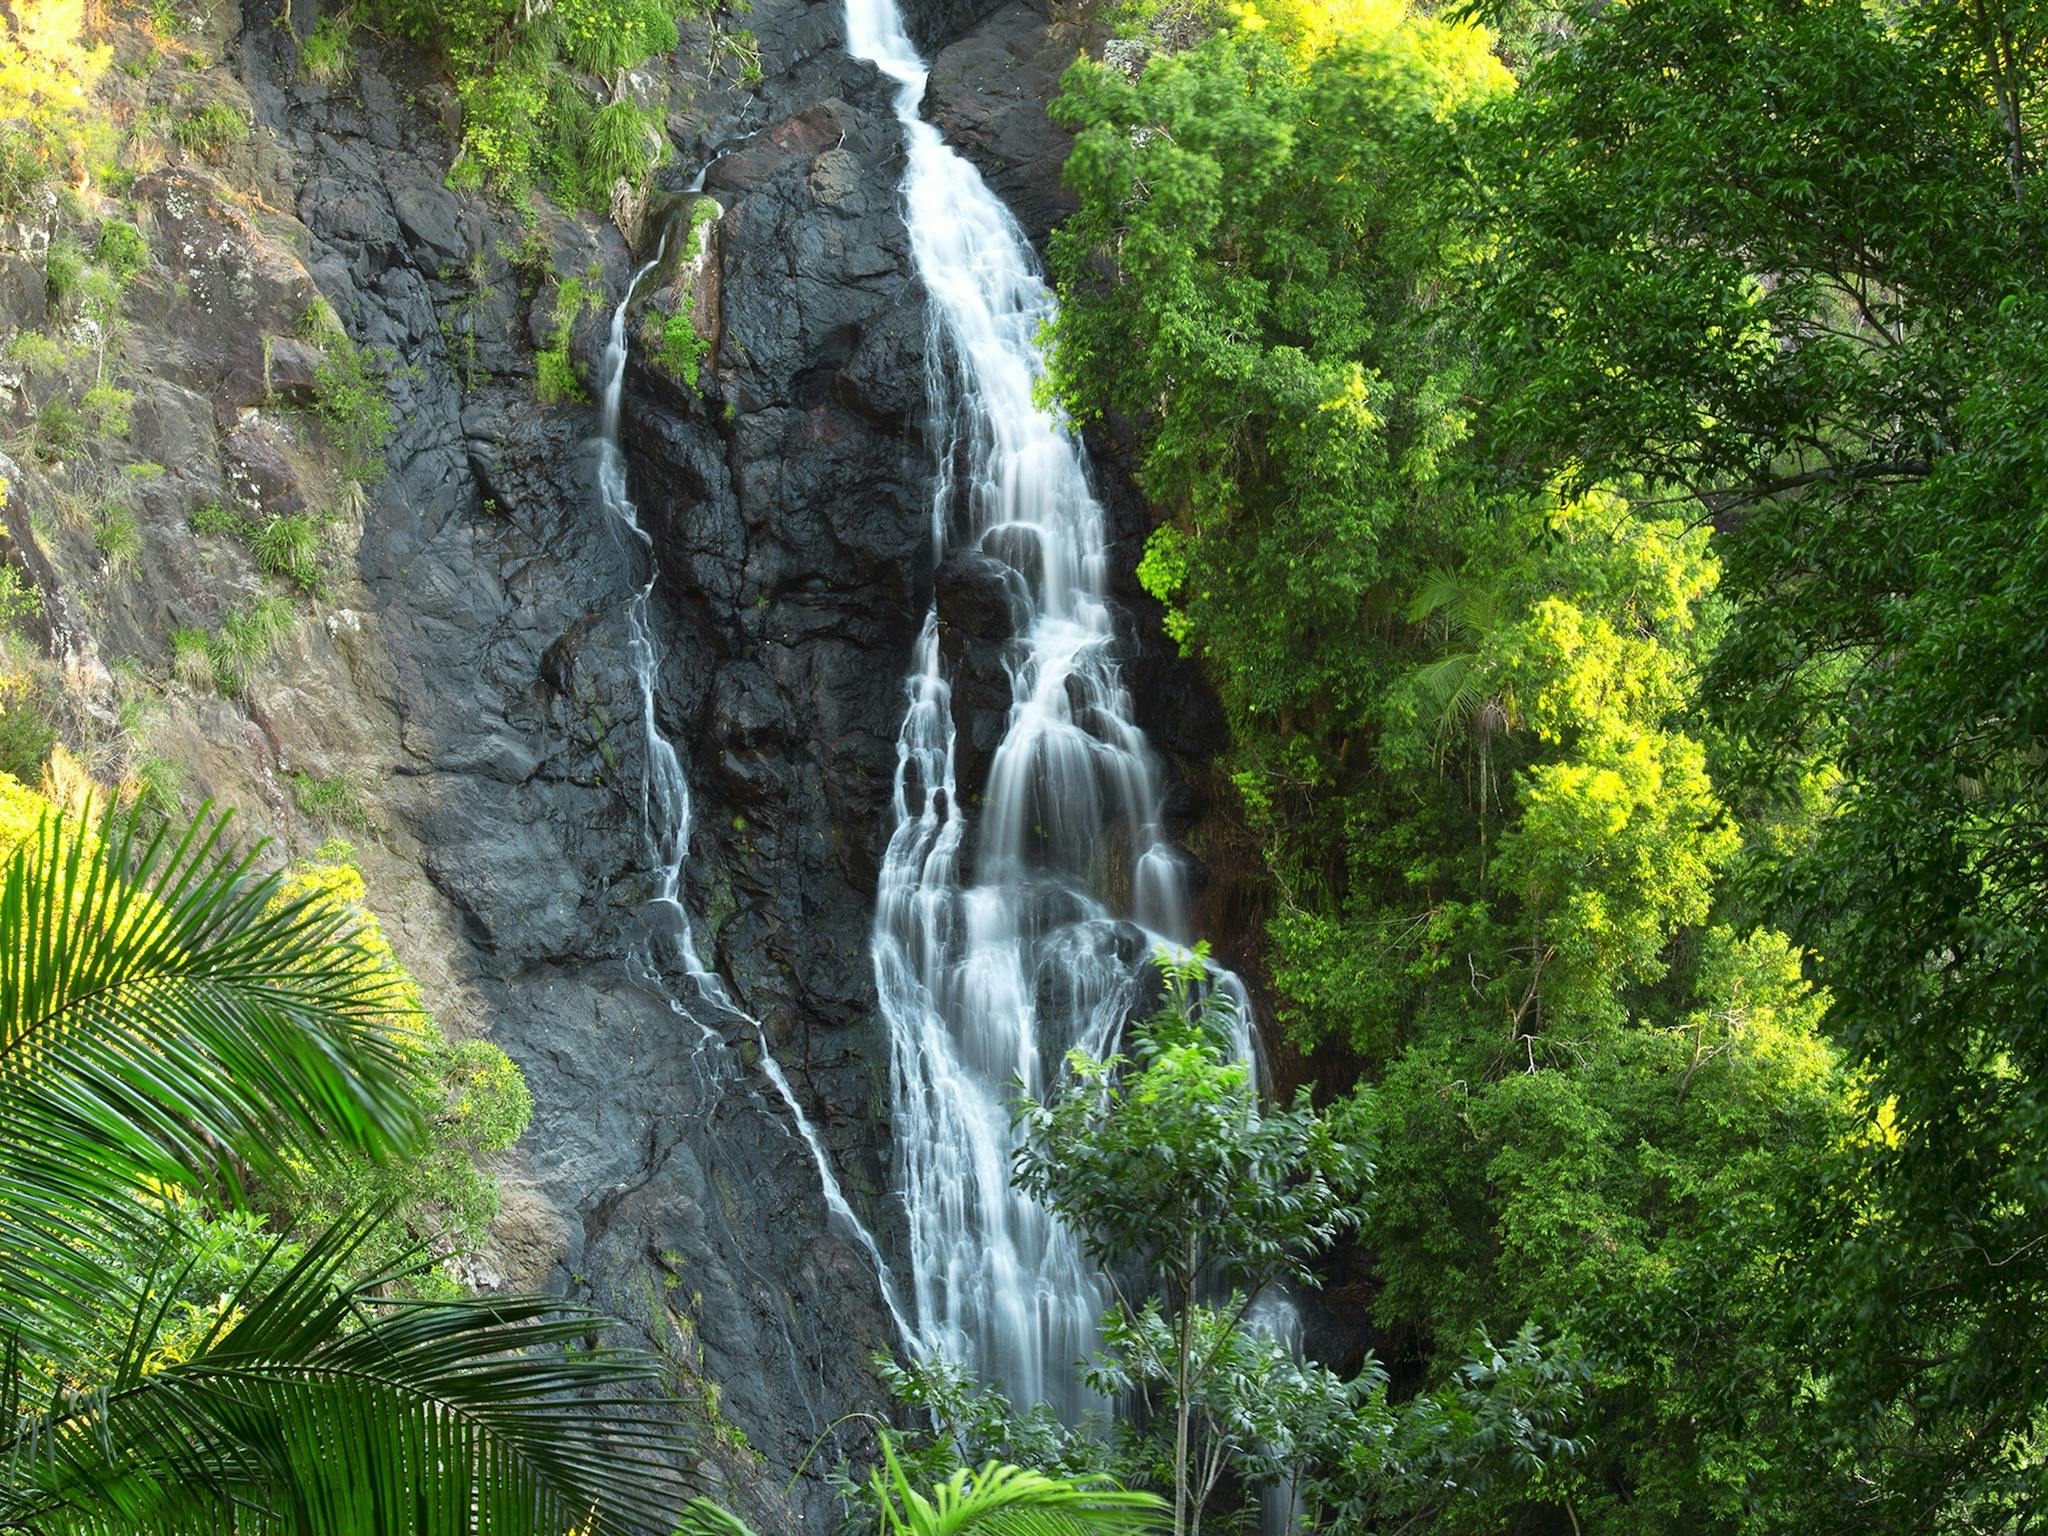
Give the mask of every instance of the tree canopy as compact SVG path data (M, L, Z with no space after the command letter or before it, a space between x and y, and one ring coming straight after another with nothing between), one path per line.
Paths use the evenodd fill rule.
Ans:
M2044 771L2044 224L2036 161L2048 14L2039 4L1836 0L1635 0L1630 5L1265 7L1123 12L1137 50L1073 67L1056 110L1077 132L1067 176L1082 206L1052 242L1063 307L1050 336L1060 398L1131 460L1161 517L1140 570L1175 638L1213 678L1232 725L1224 780L1243 841L1264 851L1262 948L1286 1029L1377 1138L1376 1195L1363 1229L1375 1328L1419 1339L1422 1381L1443 1380L1470 1331L1539 1322L1587 1353L1589 1453L1533 1491L1524 1518L1621 1531L2024 1530L2048 1487L2038 1315L2048 1292L2043 1225Z

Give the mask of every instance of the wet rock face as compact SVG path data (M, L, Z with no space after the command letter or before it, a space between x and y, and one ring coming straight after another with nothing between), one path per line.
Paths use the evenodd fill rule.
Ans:
M1060 178L1072 136L1048 117L1045 105L1057 94L1061 75L1090 39L1053 20L1053 0L1004 0L940 47L933 57L921 112L979 169L1041 251L1051 229L1078 205Z
M897 1344L868 1261L827 1219L815 1164L758 1064L765 1039L821 1136L848 1200L892 1253L900 1219L888 1192L887 1065L867 951L910 649L933 594L931 450L924 431L928 314L898 210L903 146L883 82L843 55L838 4L756 0L765 83L754 93L704 78L686 36L667 81L675 184L706 166L705 191L720 202L700 334L715 341L692 388L638 348L626 375L623 444L652 554L609 524L592 488L593 408L535 404L533 345L552 328L553 285L511 264L522 230L502 206L447 191L446 90L420 56L359 43L360 71L340 89L304 83L270 0L249 0L232 50L264 141L258 218L169 168L137 186L189 282L142 292L161 376L137 408L138 436L190 502L223 495L272 512L325 495L281 406L306 398L319 362L297 322L322 297L358 344L392 360L390 472L363 513L354 574L246 706L209 702L178 752L198 766L196 786L251 805L310 847L283 784L292 769L358 773L372 786L376 829L362 850L373 901L451 1034L488 1033L523 1066L536 1118L505 1172L506 1205L476 1282L573 1294L613 1312L673 1363L678 1395L699 1400L711 1469L769 1530L829 1529L835 1501L814 1477L785 1508L778 1489L814 1438L843 1412L883 1406L866 1354ZM936 64L928 103L1041 236L1058 213L1064 141L1038 106L1064 62L1047 17L1024 0L913 0L909 22ZM745 1016L711 1005L677 969L674 924L642 825L646 746L627 607L651 578L656 723L682 754L697 809L683 888L699 948ZM964 782L978 782L1008 706L1008 598L988 561L960 554L936 580L961 718ZM1217 739L1189 671L1136 643L1127 670L1148 731L1175 753L1197 754ZM112 616L122 645L161 641L209 584L189 538L165 552L160 587ZM640 259L612 225L548 213L537 223L558 274L598 267L613 303ZM1148 517L1112 472L1103 477L1121 572L1132 569ZM570 352L588 378L603 349L609 305L580 324ZM0 269L0 307L26 311L37 299ZM198 435L218 442L188 470L176 446ZM1157 630L1133 586L1134 635Z
M310 279L356 340L411 365L390 378L397 429L356 556L375 656L346 705L388 752L377 794L388 847L419 872L404 900L432 922L386 912L405 953L456 934L427 979L451 1031L489 1033L527 1072L537 1114L507 1173L506 1214L475 1278L594 1299L674 1360L681 1396L703 1395L714 1458L771 1529L829 1528L834 1502L815 1480L784 1510L777 1489L815 1436L844 1411L882 1403L865 1355L898 1343L861 1250L829 1226L815 1165L758 1065L763 1034L822 1134L849 1200L887 1240L885 1070L867 953L874 875L887 818L903 672L929 587L929 453L923 438L924 309L897 209L901 140L879 81L838 52L837 8L762 0L752 17L771 76L761 96L707 88L678 60L683 173L751 131L705 182L725 210L717 230L718 343L693 391L637 363L629 372L624 440L642 521L655 538L656 720L686 761L699 811L684 886L699 945L749 1019L707 1004L677 968L641 818L645 744L625 610L650 575L646 551L609 526L591 488L593 409L535 404L529 336L552 302L508 261L519 232L506 214L442 187L451 150L419 62L394 53L339 92L297 82L288 38L253 6L239 42L245 85L287 164L274 200L294 210ZM636 260L610 226L553 218L545 225L557 272L600 266L614 300ZM234 424L248 366L226 331L194 338L196 370ZM233 461L255 479L281 474L261 425L233 424ZM292 387L306 359L272 346L268 389ZM571 355L594 368L608 314L582 326ZM373 901L406 883L387 868Z

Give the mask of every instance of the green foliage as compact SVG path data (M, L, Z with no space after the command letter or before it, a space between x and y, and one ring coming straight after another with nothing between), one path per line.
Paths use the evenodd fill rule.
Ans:
M654 1374L657 1362L591 1345L600 1318L544 1299L395 1301L419 1262L363 1266L380 1224L358 1213L297 1244L276 1240L244 1199L249 1179L291 1179L337 1155L401 1166L423 1130L427 1104L401 1038L408 1003L386 956L364 948L356 913L321 891L294 894L223 843L217 821L145 836L131 816L85 827L12 780L0 779L0 929L40 940L0 947L0 1046L0 1063L0 1363L0 1523L50 1531L286 1529L269 1511L318 1509L291 1529L543 1532L658 1532L684 1492L671 1471L679 1446L647 1415L617 1421L604 1406Z
M73 405L65 398L57 396L46 401L36 417L35 448L36 456L46 463L55 463L81 446L86 436L86 425Z
M174 760L142 750L134 757L121 787L124 798L140 815L168 820L181 815L186 776L183 767Z
M68 239L53 239L45 253L45 296L51 305L60 307L68 303L76 293L86 268L86 254L75 241Z
M1279 1279L1314 1285L1308 1260L1360 1220L1372 1169L1365 1152L1301 1098L1289 1109L1261 1111L1248 1064L1229 1059L1226 1044L1231 1003L1225 995L1202 996L1205 974L1199 960L1161 963L1167 998L1162 1011L1135 1033L1132 1059L1094 1060L1076 1052L1068 1060L1070 1086L1048 1105L1026 1104L1019 1111L1018 1187L1065 1213L1098 1259L1137 1263L1158 1279L1174 1312L1190 1307L1212 1282L1240 1286L1252 1297Z
M133 392L106 385L94 385L81 395L79 405L95 434L102 437L126 436L132 425L131 413L135 398Z
M251 548L258 567L267 573L284 577L304 592L317 592L322 586L324 574L324 554L320 521L306 513L276 514L268 518L254 531Z
M859 1525L889 1522L889 1486L940 1481L982 1461L1021 1464L1065 1479L1173 1489L1175 1531L1244 1528L1264 1487L1305 1513L1304 1530L1434 1530L1460 1508L1499 1523L1586 1455L1574 1428L1585 1407L1587 1372L1577 1350L1526 1325L1498 1348L1482 1332L1441 1386L1395 1398L1386 1373L1369 1354L1350 1379L1303 1359L1258 1319L1260 1292L1276 1279L1313 1287L1319 1262L1363 1217L1371 1179L1372 1105L1353 1101L1319 1115L1302 1095L1289 1107L1262 1106L1245 1064L1232 1059L1227 1001L1208 991L1203 956L1162 959L1162 1010L1130 1034L1130 1055L1103 1062L1073 1055L1066 1087L1048 1105L1022 1104L1016 1180L1075 1228L1110 1278L1116 1298L1083 1381L1119 1408L1117 1424L1062 1425L1041 1407L1023 1413L943 1359L876 1366L898 1400L931 1428L889 1440L881 1474L861 1484L842 1471L836 1480Z
M586 73L608 77L635 67L651 57L672 51L677 45L676 8L667 0L569 0L557 8L561 52L569 66Z
M1067 1473L1112 1470L1127 1480L1172 1489L1177 1532L1240 1519L1245 1511L1209 1508L1227 1486L1240 1496L1267 1486L1338 1530L1415 1528L1442 1519L1454 1504L1498 1516L1584 1452L1567 1430L1582 1405L1586 1372L1574 1349L1545 1345L1532 1325L1497 1350L1483 1334L1443 1387L1393 1402L1387 1374L1370 1356L1349 1380L1307 1360L1256 1321L1261 1293L1276 1280L1313 1288L1317 1262L1365 1217L1370 1182L1371 1105L1353 1101L1318 1115L1304 1091L1290 1107L1261 1106L1246 1064L1231 1060L1227 1001L1203 994L1204 961L1161 962L1166 994L1162 1011L1132 1034L1129 1059L1070 1058L1068 1087L1048 1105L1022 1108L1016 1180L1075 1227L1117 1291L1085 1382L1110 1402L1145 1404L1143 1419L1122 1425L1111 1443L1025 1415L941 1366L885 1373L900 1399L933 1417L935 1436L909 1452L927 1472L935 1456L1021 1455Z
M991 1460L974 1470L958 1468L924 1492L899 1456L896 1439L885 1431L881 1437L882 1464L873 1471L869 1487L871 1507L878 1512L881 1536L962 1536L971 1531L997 1536L1115 1536L1164 1530L1164 1505L1150 1493L1125 1491L1101 1480L1063 1478ZM713 1501L698 1497L683 1508L675 1536L755 1536L750 1527Z
M378 1263L396 1263L419 1247L438 1257L479 1244L498 1203L496 1182L479 1165L480 1157L507 1149L525 1131L533 1104L521 1072L497 1046L483 1040L448 1041L428 1011L413 979L402 970L379 924L361 909L367 893L360 872L338 850L323 849L320 858L295 870L285 883L285 893L354 913L359 965L390 970L398 977L389 1012L412 1072L409 1088L425 1136L402 1163L347 1155L305 1167L289 1188L289 1204L302 1218L325 1224L361 1210L389 1211L393 1218L384 1231L366 1240L364 1253ZM303 812L361 831L371 826L360 783L349 776L323 780L301 772L292 776L292 794ZM421 1271L411 1279L414 1287L447 1293L447 1277Z
M656 355L658 363L693 389L698 387L701 363L709 349L709 341L698 332L693 315L693 298L686 293L678 310L663 319L660 345Z
M720 217L721 209L716 200L706 196L699 196L693 200L686 216L687 235L681 254L681 261L688 264L697 262L704 254L709 233Z
M0 212L13 217L26 215L54 177L67 176L90 161L104 160L112 127L94 109L93 90L111 58L109 46L87 40L84 5L77 0L43 0L39 5L21 7L0 37Z
M132 510L120 503L109 503L102 506L96 519L95 543L110 578L118 580L132 573L143 550L139 526Z
M588 402L589 396L563 349L551 347L540 350L536 355L536 398L545 405L573 402Z
M7 355L33 373L44 376L60 375L65 367L78 353L78 349L45 332L19 331L7 344Z
M609 188L620 179L634 186L640 185L659 161L666 143L661 131L658 115L646 112L629 102L614 102L598 110L591 118L583 144L582 163L586 188Z
M26 211L45 182L47 168L43 151L33 137L10 125L0 125L0 210L12 216Z
M25 619L39 614L42 609L40 593L24 575L21 567L14 564L0 565L0 627L13 627Z
M173 675L182 683L196 691L205 692L214 690L217 685L210 634L197 626L182 626L173 630L170 639Z
M270 658L296 624L296 613L289 599L265 595L227 613L216 631L206 639L204 647L208 662L208 678L224 696L239 696L246 692L255 669ZM173 635L174 662L183 676L188 665L179 658L177 635ZM189 663L192 673L197 674L197 663Z
M288 775L293 801L302 814L361 832L367 832L372 824L361 784L351 774L325 778L303 771L293 771Z
M1746 554L1678 500L1785 451L1743 435L1865 399L1874 422L1900 402L1884 367L1858 360L1827 401L1792 401L1835 323L1756 323L1787 298L1789 235L1708 231L1746 211L1752 116L1789 136L1772 174L1814 176L1813 135L1784 104L1781 56L1860 92L1878 61L1859 61L1824 5L1784 24L1816 35L1764 59L1711 63L1709 12L1755 12L1733 38L1766 36L1780 8L1646 0L1575 24L1530 91L1512 92L1477 29L1393 5L1244 11L1137 74L1078 64L1054 110L1078 130L1068 175L1082 206L1052 246L1064 307L1053 328L1053 384L1073 413L1133 423L1144 489L1165 514L1139 569L1175 637L1215 681L1233 732L1225 770L1267 862L1267 959L1288 1029L1382 1135L1380 1197L1362 1237L1376 1268L1375 1323L1418 1330L1429 1392L1453 1390L1468 1341L1540 1324L1586 1352L1593 1441L1549 1462L1534 1496L1556 1519L1637 1531L1808 1529L1826 1507L1850 1507L1845 1461L1803 1396L1831 1393L1836 1367L1784 1336L1796 1292L1784 1255L1814 1238L1812 1198L1856 1183L1838 1165L1871 1101L1824 1032L1829 998L1757 896L1764 846L1806 841L1823 755L1793 756L1805 810L1730 788L1731 740L1699 718L1699 678L1745 630ZM1842 611L1756 597L1756 613L1801 631L1774 655L1840 657L1819 635ZM1496 1530L1507 1516L1491 1495L1435 1512L1441 1530ZM1669 45L1578 77L1635 30ZM1810 515L1784 496L1758 505L1742 527ZM1941 158L1893 121L1889 154ZM1914 377L1937 392L1954 376L1931 358ZM1137 1313L1124 1346L1142 1350L1157 1328ZM1896 568L1877 588L1915 591L1923 579ZM1870 1210L1836 1196L1831 1213L1859 1225ZM1682 365L1706 356L1723 371L1697 380ZM1795 710L1804 694L1748 693ZM1727 559L1735 600L1715 595Z
M1500 1347L1483 1335L1443 1386L1393 1405L1388 1401L1385 1376L1373 1368L1362 1404L1336 1426L1340 1438L1327 1445L1331 1460L1296 1485L1316 1527L1334 1531L1392 1530L1449 1528L1484 1510L1483 1519L1503 1524L1585 1452L1585 1442L1564 1432L1582 1414L1586 1368L1570 1350L1546 1349L1533 1327L1525 1326ZM1267 1444L1281 1447L1318 1423L1297 1399L1276 1401Z
M472 189L487 185L507 194L524 193L538 176L548 178L561 201L604 209L615 178L638 181L666 150L660 112L638 109L615 88L604 108L594 108L582 77L595 75L615 87L623 74L678 46L677 18L687 13L711 19L718 7L698 0L570 0L538 10L487 0L437 4L423 0L379 0L371 7L383 25L413 39L436 44L447 58L463 108L463 150L450 174L451 184ZM722 51L728 34L713 24L712 48Z
M1664 0L1615 10L1542 62L1518 105L1489 130L1488 254L1476 329L1495 356L1488 424L1517 475L1642 479L1645 492L1713 519L1726 569L1726 629L1708 659L1707 694L1734 782L1759 832L1744 888L1811 949L1807 966L1833 993L1828 1023L1857 1073L1850 1128L1799 1158L1753 1241L1781 1249L1773 1367L1782 1380L1811 1382L1806 1432L1782 1450L1756 1434L1729 1482L1785 1527L1849 1522L1861 1530L2020 1528L2039 1496L2045 1428L2038 1346L2020 1322L2048 1302L2039 1191L2048 1142L2038 1023L2044 1009L2040 627L2020 595L2040 580L2043 235L2032 151L2040 130L2047 17L2037 5L1768 6L1728 0Z
M568 355L576 326L585 310L603 306L602 271L594 266L581 277L571 276L559 280L555 303L550 345L536 354L536 394L541 404L584 403L590 399Z
M216 499L210 501L191 515L188 523L193 533L204 536L224 536L242 539L248 537L250 522L239 511Z
M347 79L354 71L353 41L354 19L351 11L321 15L301 47L300 70L308 79L325 84L337 84Z
M382 379L371 371L369 354L343 334L329 309L318 336L326 352L315 373L314 409L327 441L340 458L345 473L359 484L375 484L388 470L382 453L393 424L391 403Z
M125 220L111 218L101 229L94 251L94 261L112 275L117 282L127 283L146 269L150 256L147 240L135 225Z
M211 160L219 160L228 148L246 141L252 132L247 118L239 111L223 102L211 101L178 117L172 125L172 138L185 150Z
M0 772L28 782L37 780L57 738L51 719L53 704L35 668L10 637L0 639L0 695ZM40 600L32 590L24 594L15 567L0 567L0 588L10 596L14 609L10 623L34 610L22 606L32 599L39 610Z

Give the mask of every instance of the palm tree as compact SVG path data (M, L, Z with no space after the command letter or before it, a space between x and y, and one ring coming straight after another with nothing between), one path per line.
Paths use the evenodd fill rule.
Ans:
M657 1374L652 1359L595 1344L603 1319L544 1297L418 1303L392 1295L403 1270L352 1272L379 1213L360 1213L298 1247L279 1240L201 1327L181 1326L174 1303L192 1267L184 1208L240 1208L254 1184L281 1187L332 1149L384 1158L404 1156L421 1132L393 1011L402 973L364 960L346 913L312 895L292 900L225 841L226 821L205 813L182 831L145 834L134 818L110 817L97 828L52 810L0 864L0 1533L471 1533L666 1532L684 1491L674 1473L676 1438L627 1393Z
M974 1472L961 1468L927 1496L913 1488L886 1433L881 1437L884 1465L873 1470L870 1487L882 1515L880 1536L1140 1536L1165 1529L1168 1506L1153 1494L1052 1477L1039 1472L990 1461ZM696 1498L685 1508L674 1536L756 1536L744 1521L707 1499Z

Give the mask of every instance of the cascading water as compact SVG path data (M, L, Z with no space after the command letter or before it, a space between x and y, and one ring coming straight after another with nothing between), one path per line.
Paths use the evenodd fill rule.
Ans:
M620 442L628 309L642 281L660 266L666 251L666 232L654 258L635 272L612 316L601 367L600 430L594 444L598 497L606 513L646 551L650 576L629 604L626 613L631 661L640 689L645 765L642 788L643 827L657 874L656 889L650 905L663 919L671 963L685 972L696 994L691 1000L669 995L675 1012L699 1029L702 1086L708 1095L737 1071L737 1060L702 1014L724 1015L751 1028L759 1041L763 1071L790 1115L816 1167L830 1218L861 1246L875 1268L883 1301L906 1344L914 1338L878 1244L845 1198L822 1143L770 1049L760 1022L737 1007L720 978L700 961L682 887L691 831L691 796L678 750L658 725L654 687L660 662L648 612L658 572L652 542L629 495L625 458ZM659 983L663 968L649 956L649 979ZM700 242L696 261L705 261L709 242Z
M1044 1095L1071 1047L1104 1054L1147 989L1152 952L1188 940L1182 860L1162 835L1160 768L1136 724L1114 657L1105 521L1076 438L1033 401L1041 366L1035 341L1054 304L1020 228L975 170L917 115L927 71L905 33L895 0L847 0L848 48L891 78L908 152L902 192L914 263L932 298L929 389L940 471L933 507L935 560L957 539L1003 565L1015 633L1008 657L1012 698L1005 734L990 760L973 847L956 774L951 698L935 604L915 648L898 748L893 831L880 876L872 954L891 1047L895 1137L908 1220L919 1342L1001 1383L1016 1404L1046 1403L1069 1419L1091 1405L1072 1368L1091 1353L1105 1288L1072 1232L1010 1186L1012 1094ZM1219 971L1216 982L1239 1002L1240 1051L1250 1054L1249 1013L1235 978Z

